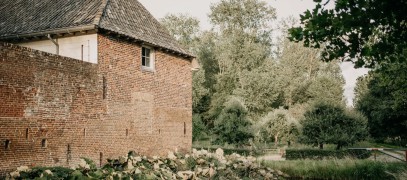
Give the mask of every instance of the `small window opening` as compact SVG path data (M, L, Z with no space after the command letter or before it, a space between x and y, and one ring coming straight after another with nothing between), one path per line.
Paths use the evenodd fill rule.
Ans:
M6 150L9 149L10 149L11 140L10 142L10 140L6 140L5 142L5 146L4 146Z
M25 138L28 139L29 137L29 128L26 128Z
M41 147L46 148L47 146L47 140L46 139L42 139L41 143Z
M184 121L184 135L186 135L186 123Z
M159 134L161 134L161 129L159 129Z
M103 154L104 153L100 152L100 167L102 167L103 163Z
M67 161L68 165L70 160L71 160L72 156L71 146L69 143L67 146Z
M87 136L87 132L85 127L83 130L83 136L86 137Z
M103 76L103 99L106 99L107 95L107 82L106 77Z
M128 137L129 133L129 131L130 130L126 129L126 137Z

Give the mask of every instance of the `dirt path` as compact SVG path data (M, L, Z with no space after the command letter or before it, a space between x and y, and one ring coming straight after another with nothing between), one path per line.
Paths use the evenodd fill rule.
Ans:
M267 155L257 157L258 160L263 161L261 160L270 161L283 161L287 160L280 155L278 154L265 154Z

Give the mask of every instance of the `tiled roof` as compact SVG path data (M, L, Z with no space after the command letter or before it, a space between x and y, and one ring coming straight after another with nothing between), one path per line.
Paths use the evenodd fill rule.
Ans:
M191 56L191 54L183 49L176 41L144 7L143 5L136 0L0 0L0 39L4 39L12 37L19 37L37 33L47 33L66 30L79 29L87 30L99 28L110 31L136 39L153 45L171 50L186 55Z

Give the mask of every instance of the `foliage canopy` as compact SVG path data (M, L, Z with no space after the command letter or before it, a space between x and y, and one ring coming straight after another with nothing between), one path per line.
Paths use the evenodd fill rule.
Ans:
M299 139L304 143L314 145L319 145L322 149L324 144L336 144L338 149L342 148L341 147L353 144L366 138L368 133L367 128L367 119L363 116L355 112L346 111L342 106L336 105L323 102L319 102L314 105L314 107L307 111L304 116L305 118L300 122L302 126L302 135Z
M308 10L301 15L301 27L290 28L290 40L295 41L303 41L305 46L318 48L322 47L324 50L322 54L322 58L328 61L339 58L346 60L353 61L356 67L373 67L384 62L394 62L398 60L397 55L406 51L407 43L407 25L405 12L407 11L407 1L403 0L335 0L335 9L327 9L326 4L331 0L314 0L317 4L313 10Z
M369 75L360 80L358 84L359 90L363 90L357 94L356 108L368 117L371 136L379 140L383 140L387 138L397 138L407 143L407 73L407 62L402 63L395 63L380 67L378 70L370 72ZM367 86L367 88L363 88L363 86Z
M215 127L214 128L214 132L219 136L216 140L217 143L222 143L237 144L242 145L242 143L246 143L249 139L253 137L251 129L251 123L247 116L247 110L243 103L236 97L232 97L225 103L225 107L222 111L219 116L214 123Z

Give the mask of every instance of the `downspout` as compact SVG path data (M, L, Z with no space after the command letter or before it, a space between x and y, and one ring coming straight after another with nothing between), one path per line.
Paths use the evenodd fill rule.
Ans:
M47 38L52 42L53 42L53 43L56 47L56 54L59 55L59 45L57 41L59 40L55 39L57 40L52 39L51 35L49 34L47 34Z

